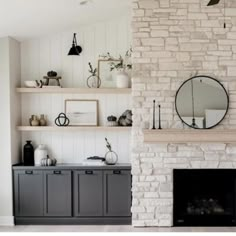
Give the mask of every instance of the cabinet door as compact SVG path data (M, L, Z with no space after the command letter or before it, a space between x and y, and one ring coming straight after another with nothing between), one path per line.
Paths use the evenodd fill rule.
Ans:
M15 216L43 216L43 175L42 171L28 170L21 170L19 171L14 171L14 190L15 212Z
M77 216L102 216L103 214L103 176L102 171L86 170L84 171L75 171L74 174L74 215Z
M105 195L104 202L105 200L104 207L104 212L105 216L130 216L131 214L131 175L130 171L124 170L115 170L111 171L104 171L105 180L104 181L104 189Z
M71 176L71 172L70 170L66 171L60 170L53 170L51 171L44 171L44 184L45 188L44 195L44 215L47 216L71 216L72 214L72 193L71 195L72 188L71 183L72 181Z

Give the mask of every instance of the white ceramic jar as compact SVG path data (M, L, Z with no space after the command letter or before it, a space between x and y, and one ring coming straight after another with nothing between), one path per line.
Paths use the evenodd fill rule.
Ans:
M36 148L34 153L35 165L39 166L40 164L41 166L41 160L45 158L47 158L48 152L46 148L46 146L41 144L42 145L40 145Z
M116 77L116 87L119 88L129 88L130 86L130 79L128 73L127 73L124 71L118 71Z

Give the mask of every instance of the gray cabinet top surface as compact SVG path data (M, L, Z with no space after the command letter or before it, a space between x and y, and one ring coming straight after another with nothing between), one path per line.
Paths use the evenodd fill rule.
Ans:
M23 170L27 169L42 170L53 170L57 169L72 170L80 170L89 169L108 170L121 169L130 170L131 168L131 164L127 163L128 164L105 165L100 166L96 165L92 165L74 164L58 164L55 166L46 166L48 167L42 166L24 166L23 164L19 164L13 165L13 170Z

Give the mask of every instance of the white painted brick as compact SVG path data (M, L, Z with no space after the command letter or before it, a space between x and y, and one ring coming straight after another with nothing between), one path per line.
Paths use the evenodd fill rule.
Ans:
M139 6L140 8L149 9L158 8L159 6L158 1L154 0L139 0Z
M158 30L152 30L151 33L151 37L168 37L169 36L169 32L168 31Z
M234 168L233 163L231 162L220 162L218 168Z
M145 208L146 207L140 206L132 206L131 209L132 213L142 213L146 211Z
M220 124L219 128L236 128L236 68L236 31L235 20L236 4L227 10L227 30L222 26L223 12L218 8L201 7L198 0L133 0L133 7L132 33L133 49L133 75L132 84L133 108L132 149L133 199L133 216L133 226L172 226L173 206L173 169L184 168L236 168L236 145L199 143L193 144L143 144L143 135L142 128L152 128L152 99L162 104L162 128L170 128L189 129L183 125L176 113L174 104L176 91L182 83L196 73L209 75L220 80L230 94L230 110L224 121Z
M171 192L173 190L173 186L172 183L161 183L160 186L160 192Z
M141 40L143 46L164 46L164 39L162 38L148 38L146 39L147 38Z

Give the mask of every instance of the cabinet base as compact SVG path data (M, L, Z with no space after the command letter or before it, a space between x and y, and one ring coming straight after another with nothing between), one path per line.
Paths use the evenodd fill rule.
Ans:
M16 217L14 218L15 222L15 225L131 225L131 217L108 217L110 218L103 217L97 218L93 217L81 218L70 217L66 218L56 217L58 218L48 217Z

